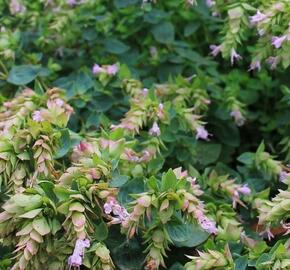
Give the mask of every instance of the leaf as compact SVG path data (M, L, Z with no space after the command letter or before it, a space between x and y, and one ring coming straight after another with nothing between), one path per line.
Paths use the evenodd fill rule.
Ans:
M21 218L25 218L32 219L36 217L43 209L41 208L37 208L39 209L30 210L32 211L26 212L26 213L19 216Z
M179 224L170 223L165 225L170 238L177 247L194 247L199 245L205 241L209 236L209 234L203 230L197 225L194 225L189 223Z
M169 169L167 173L163 174L161 182L161 191L163 192L173 188L176 184L177 183L177 179L172 169Z
M163 44L169 44L173 43L174 39L174 35L175 35L174 31L174 27L172 23L168 22L163 22L163 23L156 25L152 30L153 35L156 41Z
M137 3L140 1L138 0L114 0L114 4L116 7L117 8L124 8Z
M220 144L206 143L202 142L198 142L196 145L196 158L199 163L205 166L215 162L219 158L221 151L221 146Z
M248 263L248 259L247 256L242 256L235 260L235 270L246 270L247 268Z
M29 65L21 65L19 66L13 66L9 73L7 81L12 84L17 85L25 85L29 83L35 79L40 71L40 67L39 66Z
M50 233L51 230L45 218L43 216L42 218L34 219L32 224L34 229L35 230L42 236L43 236Z
M118 195L118 199L122 205L125 205L134 200L131 195L132 194L136 194L144 192L145 188L144 187L144 183L142 178L136 178L127 182L127 183L120 187Z
M220 121L215 129L214 135L223 143L226 145L228 145L234 147L238 147L240 144L240 136L239 129L232 123L231 123L224 121Z
M112 179L109 183L110 187L114 187L116 188L120 187L126 183L128 181L129 177L124 175L121 175L117 174L119 175L114 175Z
M106 51L115 54L122 54L126 52L131 48L122 42L116 39L112 38L107 38L104 43L104 44Z
M95 230L94 231L95 234L93 235L95 236L97 241L104 241L108 236L108 228L105 222L101 221L100 223L94 226Z
M54 156L55 159L57 159L61 158L66 155L69 151L71 147L71 143L70 134L68 129L62 129L61 131L60 144L59 142L60 147L56 152Z
M248 152L246 152L244 153L237 158L238 161L244 164L249 166L253 164L255 158L255 154Z

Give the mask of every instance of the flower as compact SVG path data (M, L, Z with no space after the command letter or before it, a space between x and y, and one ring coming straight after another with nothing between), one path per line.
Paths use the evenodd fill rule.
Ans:
M77 5L77 1L75 0L67 0L67 2L66 0L67 4L71 5L69 6L73 6Z
M287 36L286 35L282 35L284 36L278 37L276 36L272 37L272 45L277 49L281 47L283 42L286 40Z
M117 65L118 64L114 64L112 65L108 65L106 69L107 74L111 75L115 75L118 71L119 69Z
M42 116L41 111L37 110L38 111L34 111L32 115L32 117L33 121L38 122L40 122L44 120Z
M147 89L149 88L143 88L142 90L142 94L145 96L147 96L149 90Z
M200 209L196 209L194 212L194 215L197 220L199 225L206 231L211 234L216 234L218 230L217 231L216 224L216 223L205 216L204 212Z
M59 107L62 107L64 105L64 101L62 99L58 98L55 100L55 104Z
M87 239L77 239L73 253L68 259L68 263L70 267L75 267L79 269L83 262L84 253L85 249L86 248L90 247L90 241Z
M279 62L279 57L274 57L273 56L269 57L266 61L270 66L270 69L276 69Z
M257 61L253 61L250 65L249 71L257 69L258 70L262 69L261 68L261 64L259 60L255 60Z
M113 217L111 222L109 223L113 224L117 224L121 223L126 219L128 218L129 214L125 208L121 206L118 202L114 197L110 196L107 200L103 207L104 210L107 215L108 215L112 213L117 217Z
M279 181L283 183L285 183L287 179L290 175L290 173L288 173L285 171L281 171L279 175Z
M250 16L250 21L251 25L254 25L265 20L266 18L267 20L267 15L266 15L262 13L258 10L257 9L257 13L253 16Z
M235 122L238 126L242 126L245 122L245 118L242 115L239 109L234 109L236 110L231 111L230 116L232 116L234 118Z
M210 45L210 50L211 50L210 54L215 57L221 52L222 45Z
M93 74L95 74L95 75L100 73L105 72L104 68L103 68L97 64L94 64L93 68L92 69Z
M215 3L215 1L211 0L206 0L206 4L208 7L212 7Z
M251 190L246 183L244 186L243 184L243 186L238 188L237 191L242 194L244 195L248 195L251 194Z
M21 14L19 13L24 13L26 11L26 7L18 0L11 0L10 2L9 9L10 7L10 12L12 15Z
M234 48L232 48L231 51L231 65L233 65L235 60L237 60L237 61L242 59L242 57L236 52Z
M157 123L155 122L154 122L152 127L149 131L149 134L152 136L160 136L161 132L160 133L160 129Z
M208 132L205 128L204 126L198 126L196 129L197 134L196 135L196 139L199 139L208 140L209 133Z

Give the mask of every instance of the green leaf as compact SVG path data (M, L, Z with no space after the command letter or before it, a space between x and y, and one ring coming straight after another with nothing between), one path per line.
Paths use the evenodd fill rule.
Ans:
M173 43L174 39L174 34L175 36L174 30L175 32L173 24L169 22L164 22L160 24L159 24L152 29L152 32L154 37L157 42L165 44L169 44Z
M172 169L169 169L167 173L163 174L161 182L161 191L163 192L174 188L177 182L177 179Z
M219 144L215 144L202 142L198 142L196 146L196 158L198 162L205 166L212 163L216 162L220 155L221 151L221 145Z
M50 233L51 230L45 218L43 217L41 218L34 219L32 224L34 229L41 235L43 236Z
M104 241L108 236L108 228L105 222L101 221L100 223L94 226L95 230L94 229L95 236L97 241Z
M107 52L115 54L122 54L126 52L131 48L122 42L116 39L112 38L107 38L104 43L105 48Z
M190 223L178 224L170 223L166 225L166 227L167 231L170 237L170 238L177 247L194 247L199 245L205 241L209 236L209 234L203 230L197 225L194 225Z
M247 268L248 263L248 259L247 256L242 256L235 260L235 270L246 270Z
M252 165L255 159L255 154L248 152L246 152L244 153L237 158L238 161L244 164L249 166Z
M19 66L13 66L9 73L7 81L12 84L17 85L25 85L29 83L35 79L40 71L40 67L39 66L29 65L21 65Z
M43 209L41 208L37 208L39 209L35 209L27 212L26 213L19 216L21 218L25 218L32 219L36 217Z
M111 188L112 187L116 187L114 188L121 187L123 185L128 181L129 177L124 175L121 175L117 174L119 175L114 175L112 178L112 179L109 184Z
M61 135L59 145L60 146L59 148L56 152L54 156L55 159L58 159L64 157L69 151L71 147L72 142L71 144L70 134L68 129L63 129L59 132L61 132Z
M127 183L120 187L118 195L118 199L122 205L125 205L132 201L133 199L131 195L141 193L145 191L143 179L141 178L136 178L127 182Z
M124 8L137 3L140 1L138 0L114 0L114 5L118 8Z

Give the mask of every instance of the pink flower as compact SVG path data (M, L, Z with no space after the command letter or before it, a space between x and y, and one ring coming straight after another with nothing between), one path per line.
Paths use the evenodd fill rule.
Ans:
M115 75L118 71L119 69L117 65L118 64L114 64L112 65L108 65L106 69L107 74L111 75Z
M198 126L196 129L196 139L199 139L208 140L209 134L207 130L206 130L204 126Z
M211 50L210 54L215 57L221 52L222 45L217 45L219 46L215 45L210 45L210 50Z
M250 21L251 25L254 25L258 23L263 21L263 20L267 19L267 15L266 15L262 13L258 10L256 14L254 16L250 16Z
M38 111L34 111L32 115L32 117L33 121L38 122L42 122L44 120L42 116L41 111L37 110Z
M257 69L259 72L261 68L261 64L259 60L255 60L257 61L253 61L250 65L249 71Z
M241 110L235 109L237 110L233 110L230 114L230 116L232 116L234 118L235 122L238 126L242 126L245 122L245 118L242 115L240 111Z
M157 123L155 122L154 122L152 127L149 131L149 134L152 136L160 136L161 132L159 127Z
M152 46L151 48L150 46L150 53L153 58L158 56L158 52L156 47Z
M92 71L94 75L95 73L95 75L100 73L105 72L104 68L103 68L97 64L94 64Z
M244 186L243 184L243 186L238 188L237 191L242 194L244 195L248 195L251 194L251 190L246 183Z
M55 104L59 107L62 107L64 105L64 101L62 99L58 98L55 100Z
M285 34L284 36L278 37L276 36L272 37L272 45L277 49L281 47L283 42L286 40L287 36Z
M234 48L232 48L231 51L231 65L233 65L235 60L237 61L242 59L242 57L236 52Z
M215 222L206 217L203 211L199 209L197 209L194 211L194 215L197 220L199 225L206 231L211 234L216 234L218 230L217 230Z

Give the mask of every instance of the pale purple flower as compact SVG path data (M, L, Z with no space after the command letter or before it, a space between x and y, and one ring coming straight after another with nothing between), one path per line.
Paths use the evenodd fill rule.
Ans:
M269 57L266 61L270 66L270 69L276 69L279 62L279 57L274 57L273 56Z
M260 60L256 60L252 62L251 62L250 66L249 71L257 69L259 72L261 68L261 64Z
M66 1L68 5L73 6L77 5L77 1L75 0L68 0Z
M14 15L18 14L23 13L26 11L26 7L18 0L11 0L9 5L10 11L11 14Z
M197 209L194 213L199 225L200 225L202 229L203 229L209 233L212 234L216 234L218 230L217 231L216 224L216 223L208 218L207 218L203 212L203 211Z
M149 92L148 88L143 88L142 90L142 94L145 96L147 96L148 92Z
M117 200L113 197L109 197L104 205L104 210L107 215L111 214L111 213L115 215L117 217L113 217L111 224L118 224L125 220L129 215L129 214L126 209L119 204Z
M235 60L237 61L242 59L242 57L238 54L234 48L232 48L231 51L231 65L233 65Z
M276 36L272 37L272 44L276 49L280 48L285 40L286 40L287 36L286 35L282 35L284 36L278 37Z
M199 139L208 140L209 134L207 130L206 130L204 126L198 126L196 129L196 139Z
M153 125L149 131L149 134L152 136L160 136L161 132L159 127L156 121L155 123L154 121Z
M244 186L243 184L243 186L238 188L237 191L242 194L245 195L250 195L251 194L251 190L246 183Z
M215 3L215 1L211 0L206 0L206 4L208 7L212 7Z
M270 227L269 229L269 227L267 228L263 231L258 234L261 235L263 237L267 237L269 241L273 238L274 238L273 232L272 234Z
M118 64L114 64L112 65L108 65L106 69L107 74L111 75L115 75L118 71L119 69L117 65Z
M93 74L98 74L104 72L105 72L104 68L103 68L97 64L94 64L94 65L92 69Z
M287 178L288 178L290 174L285 171L281 171L279 175L279 181L285 183Z
M242 115L240 111L241 110L236 109L236 110L231 111L230 116L234 118L235 122L238 126L242 126L245 122L245 118Z
M214 45L210 45L210 50L211 50L210 54L215 57L221 52L222 45L216 45L212 44Z
M33 121L38 122L40 122L44 120L42 116L41 111L37 110L33 112L32 117Z
M265 20L266 18L267 20L267 15L266 15L262 13L258 10L256 14L254 16L250 16L250 21L251 25L254 25Z
M90 247L90 241L87 239L77 239L73 253L68 259L68 263L70 267L71 269L71 267L79 269L83 262L83 260L85 249L86 248Z

